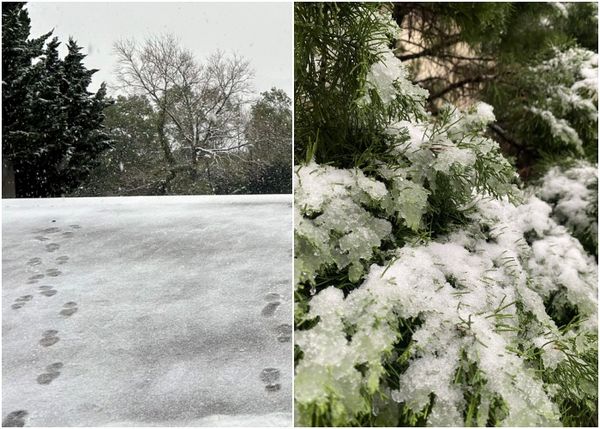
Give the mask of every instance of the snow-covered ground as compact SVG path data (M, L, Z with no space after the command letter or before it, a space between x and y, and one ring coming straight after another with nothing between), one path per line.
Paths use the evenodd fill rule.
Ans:
M292 351L291 334L292 312L292 221L291 196L246 196L224 197L152 197L4 200L2 218L3 418L8 425L23 422L27 426L80 426L291 425L292 383Z

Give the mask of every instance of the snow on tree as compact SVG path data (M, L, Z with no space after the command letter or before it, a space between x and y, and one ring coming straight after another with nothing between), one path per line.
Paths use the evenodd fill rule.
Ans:
M253 73L247 60L237 55L228 56L221 52L212 53L204 63L197 62L191 52L180 46L173 35L148 38L142 45L132 40L121 40L114 45L119 61L118 77L126 91L146 96L158 114L157 128L158 138L167 166L167 173L162 182L163 193L168 193L182 176L187 176L193 183L203 172L209 188L214 188L210 170L218 163L221 156L236 152L247 146L243 131L246 120L246 108Z
M565 225L590 253L597 255L598 215L597 207L598 201L598 173L597 166L585 161L578 161L568 168L556 166L548 170L540 182L538 193L539 197L550 204L553 208L552 215L559 223Z
M592 158L597 157L598 98L597 91L597 53L581 48L571 48L563 51L556 50L553 57L526 70L521 78L525 80L528 90L527 103L516 99L511 107L513 115L520 115L520 119L516 121L516 132L532 148L542 155L554 159L567 155Z
M36 39L29 39L30 29L28 14L22 3L3 3L3 156L12 163L15 172L16 192L17 197L43 197L64 195L78 186L88 175L91 168L96 165L98 155L108 147L108 138L102 127L103 111L108 104L104 85L94 94L87 91L94 71L86 69L83 63L85 56L80 53L81 48L72 39L67 43L68 53L64 59L60 59L58 53L59 42L57 38L49 39L51 32Z

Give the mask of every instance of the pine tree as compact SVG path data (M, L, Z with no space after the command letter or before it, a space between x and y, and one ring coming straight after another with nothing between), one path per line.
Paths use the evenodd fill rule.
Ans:
M61 60L58 54L59 41L56 37L45 43L52 33L29 41L30 27L28 14L23 4L3 4L3 157L11 162L14 166L17 197L54 197L64 195L74 188L88 175L90 168L95 165L98 154L107 148L108 137L102 128L103 112L108 103L105 99L106 91L104 83L96 94L86 91L96 70L87 70L83 64L84 55L80 52L81 48L71 39L68 44L68 55Z
M28 40L30 29L30 20L26 11L23 7L24 3L14 3L2 2L2 125L3 137L2 146L4 167L12 161L10 154L25 153L28 140L31 136L31 126L30 119L33 93L28 89L34 84L40 80L41 74L40 64L33 65L33 60L43 54L43 45L49 34L44 35L37 39Z

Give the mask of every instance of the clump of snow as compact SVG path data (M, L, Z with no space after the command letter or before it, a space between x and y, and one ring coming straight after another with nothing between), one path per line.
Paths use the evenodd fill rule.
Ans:
M578 134L574 128L572 128L567 120L561 118L557 118L551 111L547 110L539 109L535 107L529 107L528 110L540 117L549 127L553 136L564 143L565 145L573 147L578 153L583 153L583 144Z
M495 121L495 116L493 112L493 106L483 102L478 102L467 111L465 115L464 122L473 126L478 126L479 129L481 129L488 124Z
M410 82L406 68L402 63L386 45L379 45L375 48L379 51L380 60L372 65L366 77L365 96L358 102L365 103L371 103L371 98L370 91L375 91L377 95L384 105L388 106L400 96L413 102L416 109L415 114L421 115L425 115L424 103L429 95L427 90Z
M373 177L368 177L359 169L341 169L312 162L297 168L295 174L296 272L295 279L297 284L307 282L314 284L315 277L326 268L336 266L340 271L348 267L351 281L358 281L364 272L364 265L373 256L373 249L379 247L392 231L392 224L387 217L394 216L411 230L418 231L422 226L423 219L430 208L429 200L437 190L438 177L443 176L455 192L462 192L460 204L472 204L476 191L493 195L506 195L513 191L512 179L513 169L500 154L497 143L480 136L478 131L494 118L489 106L481 104L468 113L451 112L446 119L447 123L398 121L387 128L392 153L397 156L400 166L380 163ZM487 183L481 178L489 176ZM473 168L479 159L478 168Z
M551 204L553 208L553 216L560 224L564 224L575 236L588 238L597 247L598 226L597 221L597 202L597 190L598 176L597 167L585 161L579 161L573 166L566 169L557 166L550 169L541 180L537 193L541 199Z
M295 176L295 183L296 259L295 268L296 284L306 281L313 282L316 275L323 267L334 265L341 270L349 266L352 278L358 280L364 269L361 262L370 259L373 251L391 231L391 224L386 220L377 218L367 211L362 205L379 205L388 194L385 184L365 176L359 169L345 170L327 166L321 166L313 162L297 169Z
M393 153L400 158L404 158L408 161L405 168L388 169L382 166L380 174L388 180L401 179L404 183L408 179L421 186L427 183L431 191L436 191L436 176L441 172L446 179L454 182L453 187L457 189L464 187L473 188L477 191L489 192L495 195L505 195L511 192L514 173L511 166L501 154L497 143L483 136L482 131L487 124L495 120L492 107L484 103L479 103L464 113L454 109L445 111L446 116L436 121L431 118L398 121L391 124L386 131L395 140ZM480 187L484 182L481 177L486 177L488 186ZM480 160L478 168L474 168L477 160Z
M426 99L429 94L427 90L421 87L414 85L408 80L406 70L404 66L391 50L385 48L381 55L381 61L377 62L373 64L367 76L367 89L372 89L376 91L384 104L388 105L398 97L398 93L415 101L421 101ZM369 97L367 93L367 101Z

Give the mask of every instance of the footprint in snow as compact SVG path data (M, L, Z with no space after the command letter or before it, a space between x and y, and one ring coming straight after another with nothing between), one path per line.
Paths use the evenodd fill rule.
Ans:
M46 275L52 277L56 277L61 275L62 273L62 272L55 268L51 268L53 269L47 269L46 271Z
M279 306L281 302L270 302L262 309L261 314L265 317L272 317L275 311Z
M268 392L272 392L280 390L281 386L277 381L279 380L280 376L280 371L275 368L266 368L261 371L260 377L261 381L265 384L265 388Z
M292 334L292 326L289 324L282 324L276 327L277 337L278 341L283 343L286 342L291 342Z
M80 229L81 227L81 226L77 224L68 225L72 228L75 229Z
M18 410L9 413L2 421L2 427L23 427L25 424L25 418L28 414L28 412L24 410Z
M64 304L62 309L59 314L66 317L70 317L78 311L77 303L72 301L71 301Z
M271 317L275 312L281 303L280 300L282 296L277 293L273 292L269 292L269 293L265 295L265 300L269 303L262 309L261 314L266 317Z
M74 232L68 231L63 233L62 232L62 237L67 238L72 238L74 236Z
M41 294L47 297L50 297L56 294L57 293L57 289L56 291L53 286L44 285L39 287L40 293Z
M34 297L31 295L25 295L16 299L15 301L16 302L11 305L11 308L16 310L22 308L25 304L25 303L29 301Z
M271 317L280 304L281 295L272 292L267 294L266 294L264 299L268 302L266 306L262 309L261 314L265 317Z
M42 262L41 258L37 257L35 257L30 259L29 259L27 263L28 266L36 266L41 264Z
M60 375L60 370L63 366L63 362L56 362L46 367L46 372L39 375L37 379L38 384L45 385L49 384Z
M39 344L45 347L49 347L55 344L59 341L59 338L56 334L59 332L55 330L47 330L42 334L42 338L39 342Z
M50 239L46 237L41 235L38 235L33 238L39 241L47 241Z
M60 228L56 227L49 227L51 228L47 228L40 231L39 232L46 234L50 234L59 232L60 230Z
M69 257L65 255L64 255L56 258L57 264L61 265L67 263L69 259Z
M46 251L51 252L53 252L59 249L60 247L60 245L56 243L51 243L46 245Z
M36 274L30 277L29 277L27 282L28 284L32 284L36 283L41 279L45 277L44 274Z
M281 295L280 294L271 292L265 295L265 300L269 302L275 301L279 301L281 299Z

